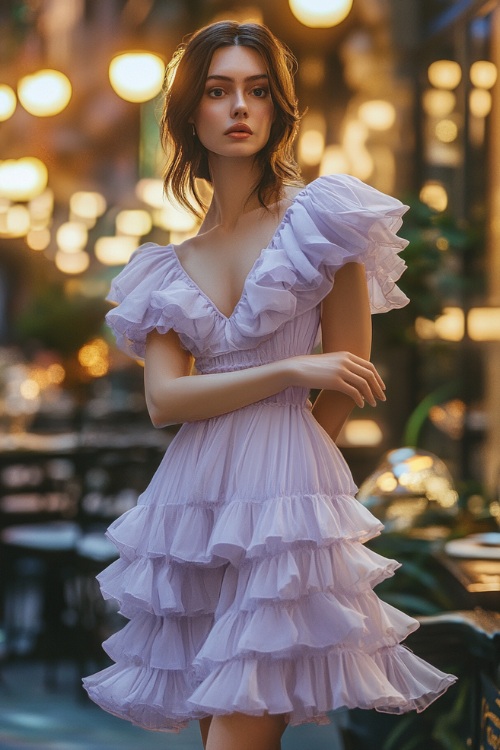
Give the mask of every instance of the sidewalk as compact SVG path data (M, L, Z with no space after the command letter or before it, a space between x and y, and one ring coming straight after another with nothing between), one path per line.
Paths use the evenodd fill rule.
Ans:
M71 665L59 670L59 683L57 689L49 693L43 687L43 666L37 663L25 662L0 667L0 750L138 750L202 750L197 724L191 724L188 729L177 735L173 734L146 732L104 712L84 697L78 696L74 669ZM287 729L282 742L282 750L343 750L337 726L333 723L327 726L306 725Z

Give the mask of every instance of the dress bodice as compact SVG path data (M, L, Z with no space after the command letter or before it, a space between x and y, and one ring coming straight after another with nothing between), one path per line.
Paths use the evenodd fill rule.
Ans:
M240 299L229 317L223 315L183 268L172 245L160 246L150 242L142 246L133 254L129 263L113 281L108 299L119 304L107 314L107 321L115 333L118 345L134 357L144 357L146 337L154 328L161 333L174 329L184 347L194 355L200 372L216 371L220 368L244 367L311 351L318 331L320 302L332 288L336 271L348 262L361 263L365 267L372 312L382 312L405 305L409 301L395 283L407 266L398 254L408 243L397 235L407 206L348 175L335 175L317 178L296 195L269 243L261 252L246 278Z

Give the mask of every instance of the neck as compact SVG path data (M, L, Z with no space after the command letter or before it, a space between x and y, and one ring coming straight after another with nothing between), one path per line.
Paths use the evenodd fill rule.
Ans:
M218 226L224 229L233 229L242 215L261 206L256 195L249 196L260 178L260 173L254 159L244 158L234 158L230 159L214 156L210 160L210 167L213 189L213 197L203 224L207 228Z

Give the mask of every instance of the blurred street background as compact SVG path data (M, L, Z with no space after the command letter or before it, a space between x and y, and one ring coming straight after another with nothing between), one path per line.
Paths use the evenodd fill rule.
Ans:
M136 503L176 430L152 428L144 403L142 367L118 351L104 321L109 283L141 242L178 243L197 232L196 220L161 194L164 159L159 143L158 123L165 66L182 38L206 23L223 19L264 22L298 57L296 86L303 118L295 152L306 182L329 173L349 173L410 205L401 234L411 242L402 255L409 267L400 284L412 301L408 307L374 319L374 362L388 386L388 401L373 411L355 409L338 442L360 487L359 497L385 524L385 532L371 544L376 551L404 562L399 574L376 591L390 603L422 620L422 627L408 645L435 664L460 676L459 684L421 716L383 717L367 712L343 712L328 726L287 729L283 750L459 750L498 747L500 636L500 87L500 2L489 0L0 0L0 748L108 749L123 748L201 748L196 725L178 736L150 734L106 714L91 704L80 689L80 677L106 664L100 643L124 622L110 604L102 601L94 577L116 554L104 538L105 526Z

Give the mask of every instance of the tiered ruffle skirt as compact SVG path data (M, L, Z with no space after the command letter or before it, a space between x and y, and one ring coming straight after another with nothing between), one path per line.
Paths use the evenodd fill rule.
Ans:
M116 599L129 623L103 644L115 664L83 681L91 698L106 710L147 729L169 731L181 729L189 720L216 714L285 714L291 725L309 721L324 722L328 711L342 707L374 708L391 714L423 709L455 680L411 653L401 642L419 623L379 599L372 588L394 573L399 563L384 558L362 545L381 531L382 525L354 497L356 487L339 451L303 404L257 404L215 419L182 426L151 483L135 507L112 524L108 533L120 552L120 558L98 576L104 597Z

